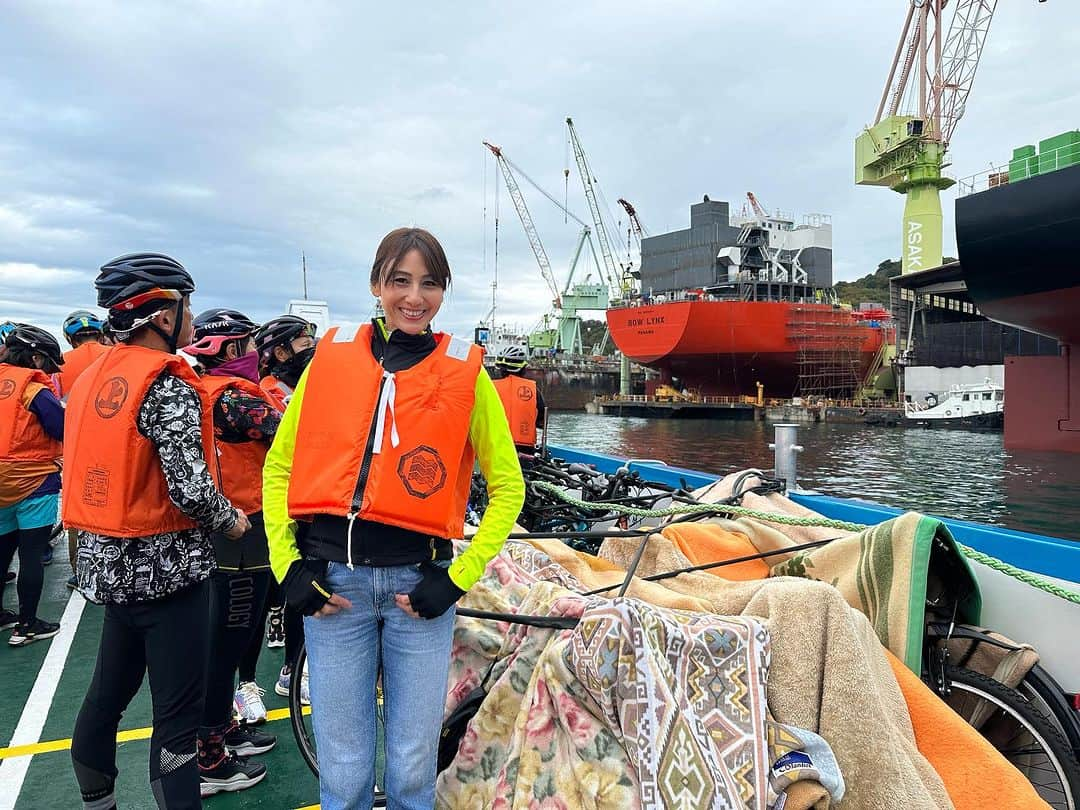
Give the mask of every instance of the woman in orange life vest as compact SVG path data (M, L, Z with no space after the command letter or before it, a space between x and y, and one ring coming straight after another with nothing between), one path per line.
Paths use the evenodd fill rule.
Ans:
M207 395L204 407L212 423L223 495L247 514L252 527L237 541L217 532L211 535L218 567L211 577L209 656L203 717L198 733L198 764L203 796L252 787L265 777L266 765L244 757L265 753L275 746L277 738L254 727L268 718L255 678L271 575L267 542L262 520L261 473L265 456L280 421L280 410L258 384L258 357L252 336L257 327L248 317L232 309L216 308L201 313L193 320L194 342L182 350L198 360L202 386ZM241 724L232 720L234 700ZM240 685L236 688L238 665Z
M320 765L321 806L326 810L371 806L374 781L376 681L381 667L386 725L386 787L389 807L430 809L434 804L437 748L445 699L456 601L476 582L509 533L524 501L524 484L501 403L482 364L480 347L429 329L450 280L450 269L439 241L421 228L400 228L386 235L377 249L369 281L386 314L352 332L331 331L321 342L285 413L264 469L264 515L275 576L282 582L289 603L303 612L310 670L310 693ZM476 535L456 559L449 539L460 538L475 456L488 483L490 503ZM301 517L311 519L310 530L298 545L293 530Z
M20 646L57 635L59 624L42 620L36 615L43 584L43 557L57 512L60 483L59 471L64 433L64 411L54 394L47 373L55 372L63 362L60 346L52 335L34 326L19 324L9 331L4 341L5 354L0 361L0 573L6 575L17 549L20 561L18 583L19 613L0 609L0 629L15 628L8 641L11 646Z

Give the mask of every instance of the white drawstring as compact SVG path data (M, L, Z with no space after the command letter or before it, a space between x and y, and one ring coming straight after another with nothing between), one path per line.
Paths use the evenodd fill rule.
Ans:
M348 516L347 547L347 565L350 570L354 570L354 566L352 560L352 536L353 528L358 512L353 511Z
M400 442L396 426L395 408L396 392L395 374L384 370L383 373L384 383L378 406L372 453L377 454L381 453L384 436L387 410L389 410L391 427L390 437L392 447L396 448Z

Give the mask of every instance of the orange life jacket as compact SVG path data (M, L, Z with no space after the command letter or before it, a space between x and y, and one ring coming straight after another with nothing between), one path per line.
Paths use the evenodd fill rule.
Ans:
M65 417L64 484L62 491L62 518L65 526L115 537L135 537L193 528L197 525L179 510L170 499L155 445L138 430L138 413L153 382L165 370L191 385L205 403L206 395L200 380L188 363L173 354L138 346L119 344L112 347L77 380L70 395ZM217 480L212 421L207 417L208 409L204 406L202 424L203 453L212 476Z
M508 375L493 382L501 400L508 420L512 437L515 445L535 447L537 438L536 422L538 417L537 396L537 387L535 381L514 375Z
M232 504L249 515L262 510L262 468L269 447L262 441L227 442L219 440L215 431L216 456L222 491ZM207 419L213 424L213 411L222 394L230 387L251 397L263 400L272 407L278 408L273 400L260 386L240 377L206 375L200 379L207 395L204 401L204 423Z
M288 496L289 515L298 519L320 514L363 518L442 538L461 537L473 469L474 452L469 442L469 427L483 352L479 346L436 332L437 348L414 367L393 373L385 372L371 352L372 326L366 323L350 341L333 330L320 342L309 368L298 426Z
M260 380L260 386L265 394L267 394L273 401L278 410L283 412L287 404L287 398L291 397L294 389L289 386L285 383L272 375L267 375Z
M56 383L58 396L65 400L69 396L75 380L98 358L110 348L97 342L88 342L63 354L64 362L57 373L53 377Z
M41 386L51 391L49 376L40 370L25 368L0 362L0 461L10 462L23 461L49 462L59 460L63 453L62 443L48 435L36 415L29 410L28 387L32 385Z

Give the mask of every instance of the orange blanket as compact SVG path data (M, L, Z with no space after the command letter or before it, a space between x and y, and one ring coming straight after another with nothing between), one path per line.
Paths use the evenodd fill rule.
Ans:
M676 546L695 565L743 557L759 553L746 534L728 531L718 526L701 523L688 522L672 524L663 528L661 533ZM708 572L724 579L735 581L762 580L769 577L770 567L765 560L759 559L707 570Z
M892 653L886 650L887 656L908 707L918 749L936 770L957 810L984 810L991 807L1010 808L1049 808L1038 795L1030 782L977 732L955 713L926 685Z

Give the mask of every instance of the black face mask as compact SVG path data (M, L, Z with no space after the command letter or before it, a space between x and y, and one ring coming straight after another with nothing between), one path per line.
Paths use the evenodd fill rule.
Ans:
M295 386L303 372L312 360L316 347L313 346L296 353L286 361L280 365L282 373L281 378L288 385Z

